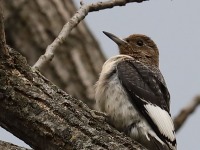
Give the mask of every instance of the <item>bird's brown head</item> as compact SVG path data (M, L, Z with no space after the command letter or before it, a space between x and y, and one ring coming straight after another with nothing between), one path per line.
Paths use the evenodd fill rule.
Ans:
M103 31L103 33L109 37L111 39L119 46L120 54L128 55L131 56L137 60L144 63L148 65L152 65L158 67L159 65L159 54L158 49L155 43L148 37L144 35L138 34L134 34L124 39L121 39L114 35L110 33Z

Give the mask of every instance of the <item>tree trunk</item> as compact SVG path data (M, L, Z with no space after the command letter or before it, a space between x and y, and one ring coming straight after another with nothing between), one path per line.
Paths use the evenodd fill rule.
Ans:
M138 149L136 150L144 149L139 144L126 137L107 124L102 116L94 118L90 109L81 101L73 98L53 84L44 77L37 71L33 72L31 68L26 64L26 59L17 52L13 50L9 49L9 57L0 52L0 119L0 126L1 126L23 140L33 148L39 150L49 150L92 149Z
M3 0L3 4L5 12L5 27L8 46L9 45L17 50L27 58L29 64L32 65L36 62L40 55L44 53L47 47L57 36L63 26L76 11L76 9L72 0L16 0L18 1L10 0ZM105 60L105 58L100 49L98 44L83 21L74 29L66 40L58 49L57 53L48 67L42 69L41 72L51 81L65 91L76 98L81 99L91 107L93 106L94 100L94 85L98 78L98 75Z

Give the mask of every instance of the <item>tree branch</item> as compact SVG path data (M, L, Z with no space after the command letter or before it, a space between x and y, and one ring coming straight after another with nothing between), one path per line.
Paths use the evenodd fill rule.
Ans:
M34 72L27 64L25 58L18 53L12 50L9 50L11 59L8 63L6 59L1 59L0 64L0 125L8 131L24 141L34 149L43 150L52 150L57 149L61 150L70 149L133 149L137 150L144 149L141 145L131 139L113 128L102 119L97 119L92 116L92 111L81 101L73 98L47 80L37 71Z
M31 150L29 149L15 145L10 143L6 142L0 140L0 149L3 150Z
M110 0L103 2L99 2L86 5L82 5L80 8L72 18L66 23L56 39L47 47L45 54L40 56L39 60L33 65L33 68L40 70L43 67L49 62L53 59L56 50L57 50L56 48L64 42L69 34L73 28L77 26L79 22L85 18L89 12L92 12L101 10L114 7L117 6L123 6L127 4L127 3L136 2L142 2L147 0Z
M190 103L186 105L174 119L174 121L175 131L177 132L183 125L192 113L196 110L200 103L200 95L198 96L196 96Z

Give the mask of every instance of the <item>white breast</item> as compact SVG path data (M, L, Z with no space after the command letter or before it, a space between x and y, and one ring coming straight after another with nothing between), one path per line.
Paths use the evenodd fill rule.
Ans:
M99 110L108 114L111 118L113 123L116 128L121 129L125 128L133 123L138 122L140 122L141 118L140 114L139 114L135 108L130 102L127 95L122 86L118 77L117 72L114 73L111 78L107 79L107 75L113 71L116 67L119 61L123 59L128 58L132 59L131 57L124 55L119 55L109 59L103 66L100 76L99 80L96 85L96 94L95 92L96 103Z

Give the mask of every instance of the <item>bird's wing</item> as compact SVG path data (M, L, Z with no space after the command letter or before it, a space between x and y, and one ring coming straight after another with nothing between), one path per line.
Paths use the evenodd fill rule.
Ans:
M154 74L153 74L158 83L159 83L160 89L162 91L163 97L165 100L167 104L168 109L168 113L170 109L170 95L168 90L164 79L159 69L155 68L153 70Z
M149 68L138 62L133 60L126 60L119 63L118 63L117 67L117 71L119 79L120 80L122 85L125 89L129 97L130 102L133 104L144 117L158 136L163 142L174 145L176 145L173 122L169 113L169 107L165 99L166 98L165 93L162 88L163 88L167 87L162 85L162 82L159 81L154 74Z

